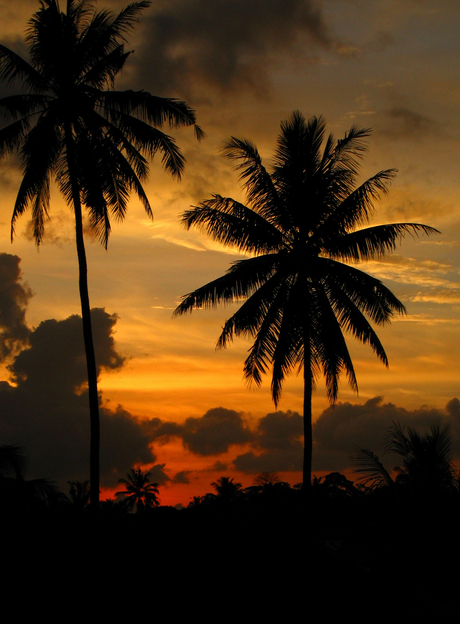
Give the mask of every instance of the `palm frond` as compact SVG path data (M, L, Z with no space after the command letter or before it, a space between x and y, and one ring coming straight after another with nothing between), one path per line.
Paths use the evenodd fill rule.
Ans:
M194 126L197 139L204 138L204 133L196 123L196 112L184 102L173 98L162 98L151 94L145 91L121 91L112 90L98 93L99 105L104 108L108 117L122 113L129 115L134 115L140 119L158 128L162 127L166 124L173 128Z
M436 229L422 224L412 223L397 223L395 224L387 224L366 228L347 234L339 239L333 249L332 253L327 250L332 257L350 261L365 261L381 257L395 250L398 243L408 234L412 236L418 236L421 234L431 235L441 233Z
M0 474L2 477L21 476L25 466L26 460L23 448L15 444L0 445Z
M254 210L269 222L280 225L280 221L285 213L280 203L280 199L272 178L263 165L260 155L255 145L250 141L231 137L220 151L222 155L238 163L235 168L239 173L239 178L243 183L249 203Z
M324 289L320 287L316 287L314 292L315 296L315 315L311 322L310 337L312 348L312 352L324 374L328 398L332 404L336 401L338 394L338 385L340 376L342 372L346 373L350 387L356 392L358 391L357 381L353 365L339 320L336 315Z
M48 86L43 79L39 72L31 65L17 54L5 46L0 44L0 80L2 80L7 84L13 84L17 81L21 81L30 88L39 93L45 92Z
M338 200L333 210L327 211L316 234L320 240L327 240L330 235L340 235L368 222L370 216L374 211L374 203L383 194L388 192L388 185L396 174L396 170L390 169L377 173L355 189L349 188L349 181L345 176L345 184L333 184L330 193ZM333 176L335 180L338 176Z
M318 263L321 268L321 275L327 289L331 302L337 309L344 305L346 306L348 301L355 306L372 321L380 325L390 322L395 314L405 315L407 309L398 298L379 280L358 269L327 258L319 258ZM337 297L340 303L334 302Z
M276 268L277 256L274 254L261 256L240 261L231 266L223 276L184 296L181 304L175 310L172 316L179 316L196 309L214 307L221 303L235 302L250 296L262 286L273 274Z
M225 246L230 246L244 252L257 253L269 253L280 249L283 245L283 237L279 230L271 224L263 217L256 212L231 198L225 198L215 194L211 199L205 200L198 205L183 213L181 220L187 229L195 227L211 236L215 240Z
M52 119L42 116L39 121L28 133L24 140L21 152L24 174L16 200L11 223L11 236L13 237L16 220L32 205L32 218L34 226L34 237L38 246L43 238L44 223L48 215L50 192L50 178L57 162L62 148L61 133L55 126Z
M365 482L366 485L370 485L374 487L380 487L386 485L391 486L393 485L393 481L390 475L381 462L378 456L370 450L366 448L357 448L350 456L350 460L352 464L354 473L364 473L359 479Z

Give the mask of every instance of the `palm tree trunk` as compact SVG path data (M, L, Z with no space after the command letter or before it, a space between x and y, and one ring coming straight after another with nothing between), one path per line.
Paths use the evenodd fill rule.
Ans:
M87 263L83 235L82 210L78 182L75 169L72 135L70 124L66 128L66 147L68 168L75 214L76 236L76 241L79 271L79 288L81 304L83 331L87 368L90 416L90 511L97 512L99 505L99 492L100 470L99 464L100 438L99 403L97 385L97 371L94 348L88 290L87 269Z
M310 332L306 328L304 331L304 403L303 410L304 432L304 447L303 470L303 488L305 491L310 488L311 484L312 464L312 446L313 442L312 435L312 382L311 359Z

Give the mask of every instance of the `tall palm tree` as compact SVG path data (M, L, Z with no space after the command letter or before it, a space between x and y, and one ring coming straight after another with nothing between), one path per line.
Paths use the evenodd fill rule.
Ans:
M17 219L27 210L31 210L35 241L41 244L50 201L50 184L53 177L75 215L77 253L79 268L79 284L88 375L91 429L90 472L92 510L97 509L99 496L99 426L97 376L92 334L87 278L87 264L84 244L82 207L86 207L90 225L106 247L110 231L110 216L120 221L125 217L130 191L137 193L150 218L153 213L142 185L148 174L148 158L160 151L165 169L179 179L184 166L184 159L173 138L159 130L166 123L171 127L194 126L197 139L202 136L193 111L182 101L157 97L143 91L115 91L114 82L130 53L124 50L125 38L142 10L149 6L149 1L133 2L116 15L108 11L96 11L94 0L67 0L66 12L61 12L58 0L41 0L40 9L31 17L25 40L29 52L30 63L0 44L0 79L14 87L20 82L25 92L0 99L0 113L9 123L0 130L0 157L19 150L23 174L12 217L12 237Z
M139 468L132 468L128 474L126 479L120 478L117 482L126 485L126 490L116 492L116 495L122 495L126 497L128 508L132 510L137 505L137 512L157 506L161 503L158 498L158 484L149 482L150 472L144 472Z
M391 251L405 234L432 233L434 229L421 224L404 223L358 228L367 223L373 211L373 204L395 175L395 170L383 170L356 187L359 165L370 130L353 127L337 142L331 134L325 141L325 123L321 117L307 120L296 111L289 120L281 124L272 172L266 170L255 145L249 141L231 137L222 153L236 163L247 194L247 205L226 197L215 195L184 213L182 219L186 227L197 227L225 246L231 246L250 256L233 264L225 275L186 295L174 314L181 315L196 308L213 307L222 302L244 301L238 311L227 320L217 343L218 347L225 347L236 336L241 335L255 339L244 365L245 378L259 386L263 375L272 366L272 398L278 404L285 375L295 369L304 371L304 485L311 484L312 430L312 394L319 375L324 373L329 400L333 403L337 397L339 376L344 371L352 388L357 390L356 376L344 336L344 332L369 345L383 364L388 365L386 353L370 322L382 325L390 321L395 313L404 314L405 307L381 282L347 263L370 260Z

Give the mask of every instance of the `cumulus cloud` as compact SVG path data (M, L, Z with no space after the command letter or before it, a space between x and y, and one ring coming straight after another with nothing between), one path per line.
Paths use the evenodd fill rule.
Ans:
M88 399L86 384L86 365L80 316L73 316L61 321L51 319L43 322L33 331L29 330L29 346L19 353L9 367L15 386L5 381L0 382L0 439L3 444L18 444L24 447L29 460L29 468L27 474L30 478L45 477L58 481L63 486L67 480L83 480L88 478L90 429ZM105 406L100 409L101 431L101 484L107 486L114 486L119 478L135 463L154 463L155 458L149 446L149 440L138 421L120 407L113 411ZM116 350L112 333L117 317L99 309L92 309L92 318L98 374L103 370L118 370L125 360ZM159 465L157 482L166 482L163 466Z
M144 424L145 429L149 432L152 440L164 441L174 437L181 438L184 447L194 454L204 456L220 455L227 452L231 446L244 444L250 441L253 436L241 414L233 410L218 407L209 410L200 418L190 417L182 424L171 422L163 422L159 419L152 419Z
M332 39L318 3L314 0L253 0L249 3L245 0L219 0L213 3L206 0L170 0L166 2L157 2L143 19L146 36L145 45L138 50L142 80L154 92L184 94L189 100L191 90L201 98L212 88L222 92L251 90L259 93L266 90L268 83L268 70L280 54L301 55L305 57L313 56L318 48L331 48Z
M302 469L303 453L303 418L296 412L286 412L278 411L267 415L258 421L254 434L254 440L252 445L255 451L251 451L238 455L233 463L236 469L248 473L255 473L265 471L271 472L297 471Z
M181 439L185 448L196 456L207 457L223 455L233 448L238 451L238 447L249 448L247 452L238 454L232 463L235 469L249 473L256 473L262 471L290 471L301 470L302 465L303 433L303 418L296 412L285 412L279 411L268 414L257 421L256 425L251 428L244 415L235 411L220 407L208 410L201 418L187 418L183 424L163 421L158 418L143 422L143 428L151 441L161 444L175 438ZM229 469L226 465L220 464L220 470Z
M350 456L356 448L371 448L390 468L397 463L398 458L385 455L385 442L390 428L394 422L413 427L422 433L426 431L439 419L449 424L451 429L454 457L460 460L460 400L452 399L444 410L425 406L415 410L408 410L389 402L385 403L382 397L376 396L363 404L357 403L341 402L324 410L314 425L313 471L342 471L350 468ZM216 429L210 437L213 443L213 453L207 452L211 447L198 438L188 448L192 453L202 456L220 455L227 452L232 445L237 454L229 466L216 461L209 469L223 472L234 469L247 474L254 474L265 471L282 472L302 471L303 455L303 418L299 413L290 411L285 412L279 411L268 414L256 422L249 432L244 420L240 421L240 429L248 433L247 439L238 443L232 429L218 431L219 416L227 411L232 415L231 422L236 422L237 413L216 407L201 418L188 419L193 422L195 430L207 430L207 420L215 419ZM158 442L175 437L184 438L186 428L176 423L169 423L157 419L149 421L150 437ZM189 473L176 476L178 482L187 482ZM220 441L215 444L216 435ZM237 446L242 445L240 452Z
M460 401L454 398L448 403L445 410L424 406L415 410L407 410L392 403L383 403L383 397L375 397L363 404L339 403L324 410L314 427L313 470L340 471L350 466L349 456L356 447L372 449L390 468L396 457L385 458L385 442L390 428L394 422L413 427L422 433L428 430L437 420L450 424L454 455L457 461L460 457Z
M51 319L44 321L29 336L30 348L22 351L9 367L14 382L33 388L39 393L64 394L81 389L87 379L86 362L81 317L76 314L62 321ZM116 370L124 364L124 358L116 351L112 333L117 317L106 313L104 309L92 309L91 314L98 377L103 369Z
M30 288L21 282L20 257L4 253L0 253L0 361L4 361L13 354L27 342L30 332L25 320L25 315L28 302L32 295Z

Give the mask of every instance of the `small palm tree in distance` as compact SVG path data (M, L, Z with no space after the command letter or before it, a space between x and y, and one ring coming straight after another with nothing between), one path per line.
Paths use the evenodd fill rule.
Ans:
M150 475L149 471L145 472L139 467L132 468L125 478L119 478L118 483L126 485L126 489L116 492L116 495L124 495L127 503L128 509L132 510L136 507L138 513L146 509L150 509L159 505L160 501L158 497L158 483L152 483L149 481Z

